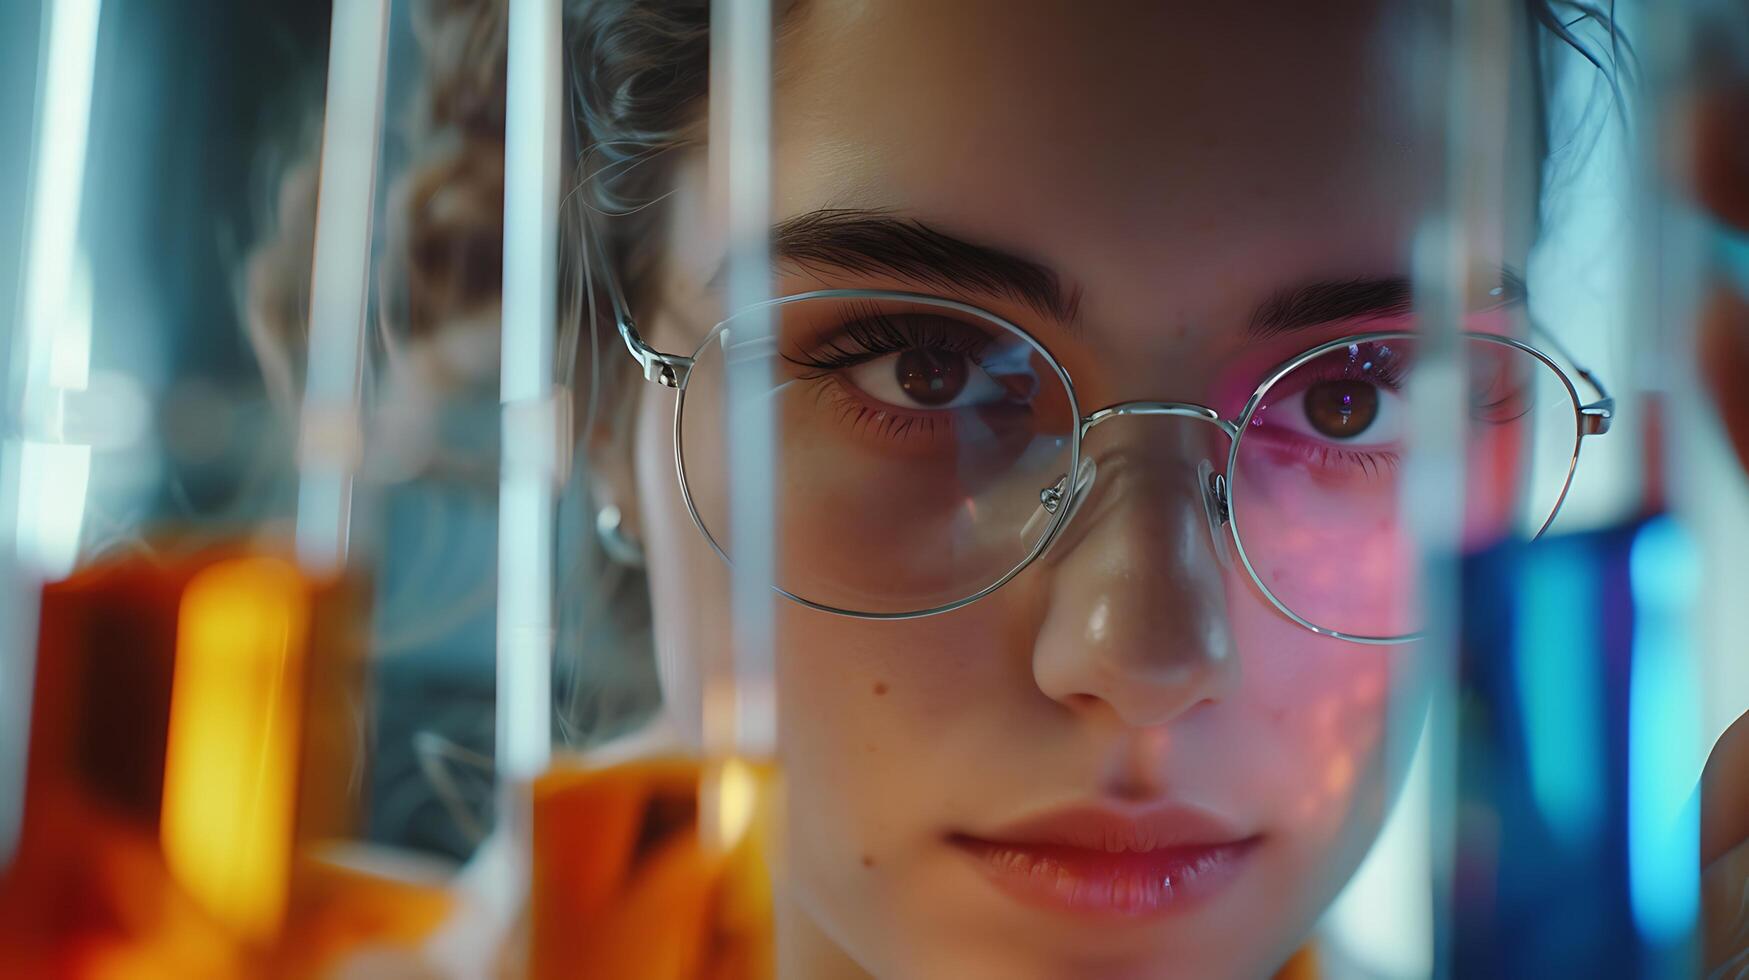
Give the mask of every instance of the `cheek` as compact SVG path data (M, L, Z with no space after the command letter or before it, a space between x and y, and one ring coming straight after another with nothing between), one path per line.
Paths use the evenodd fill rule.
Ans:
M1296 757L1288 802L1290 818L1319 826L1330 826L1342 820L1379 791L1385 714L1384 705L1388 682L1380 660L1354 656L1349 652L1324 651L1322 656L1314 656L1321 666L1301 677L1282 709L1284 734Z
M997 595L943 617L903 622L874 622L835 617L794 606L780 615L778 660L782 761L794 812L809 816L791 826L798 854L794 867L826 908L837 909L879 882L913 880L948 828L969 815L987 815L991 800L1015 789L1015 771L1000 762L1012 758L1018 746L1037 746L1041 731L1040 706L1050 707L1033 684L1025 646L1015 638L1027 618Z
M1327 836L1353 817L1363 815L1381 801L1389 776L1381 769L1385 754L1394 663L1400 654L1395 647L1366 647L1318 636L1284 619L1251 591L1233 603L1231 620L1243 661L1242 697L1252 722L1271 739L1270 790L1277 813L1294 828Z
M791 818L788 829L790 879L813 919L833 933L877 944L857 949L864 962L880 962L908 945L898 937L916 937L922 924L908 919L914 909L932 907L916 890L939 873L940 838L955 811L955 796L977 786L990 758L982 727L991 720L965 708L968 690L994 703L1004 681L991 674L1005 662L988 639L995 631L961 634L953 623L860 622L794 607L780 616L778 658L782 764Z
M780 612L778 663L782 753L794 796L807 812L834 812L846 827L862 826L875 836L918 833L928 808L919 806L921 799L941 800L953 792L954 768L947 756L957 752L959 763L987 741L989 731L1011 723L1009 713L996 705L1012 705L1016 686L1030 682L1025 663L1002 653L998 643L1004 624L992 618L998 603L991 603L991 617L976 607L946 617L912 622L871 622L831 616L795 607ZM980 711L967 710L968 692L975 692L986 707Z

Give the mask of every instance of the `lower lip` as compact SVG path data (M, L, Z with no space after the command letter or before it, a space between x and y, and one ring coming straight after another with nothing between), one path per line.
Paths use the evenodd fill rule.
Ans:
M1220 844L1174 847L1142 852L1106 852L1070 846L997 842L956 835L950 842L973 858L980 869L995 885L1025 904L1050 910L1103 917L1144 918L1182 913L1213 899L1243 871L1246 860L1259 842L1257 838Z

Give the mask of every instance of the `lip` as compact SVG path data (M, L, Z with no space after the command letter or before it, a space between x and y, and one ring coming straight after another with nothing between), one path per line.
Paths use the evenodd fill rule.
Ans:
M997 887L1028 906L1074 915L1129 919L1181 914L1211 901L1241 874L1263 836L1247 834L1208 812L1182 806L1123 812L1098 806L1060 810L1011 824L985 834L955 833L947 838Z

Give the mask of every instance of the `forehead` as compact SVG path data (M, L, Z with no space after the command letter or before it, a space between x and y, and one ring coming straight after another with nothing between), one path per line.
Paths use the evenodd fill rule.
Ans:
M778 208L792 214L821 206L893 208L1046 261L1086 284L1093 299L1100 281L1188 277L1203 281L1214 270L1294 264L1293 275L1364 274L1398 267L1431 162L1415 138L1408 24L1388 12L1404 4L1322 3L1015 2L1008 0L804 0L779 48L780 81L776 102Z

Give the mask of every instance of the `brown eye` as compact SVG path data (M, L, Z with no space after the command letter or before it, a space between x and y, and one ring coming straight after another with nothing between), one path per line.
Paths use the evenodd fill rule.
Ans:
M894 360L895 379L903 392L918 405L937 408L953 401L965 390L969 377L967 358L963 354L935 349L914 348L902 352Z
M1314 430L1323 435L1336 439L1351 439L1366 431L1377 417L1379 409L1378 388L1366 381L1320 381L1306 389L1303 405L1307 420Z

